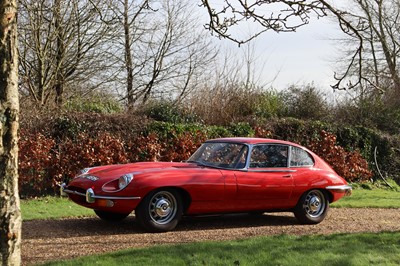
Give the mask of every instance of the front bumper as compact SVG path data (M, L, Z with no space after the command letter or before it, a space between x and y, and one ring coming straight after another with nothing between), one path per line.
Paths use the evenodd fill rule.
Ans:
M327 186L326 189L333 192L345 193L345 196L350 196L352 193L352 186L348 185L338 185L334 186Z
M131 197L111 196L107 196L95 195L95 194L92 188L87 189L85 194L77 191L68 189L66 184L64 183L63 183L60 188L62 194L64 193L68 194L72 194L82 196L86 198L86 202L89 203L93 203L97 200L95 199L110 200L139 200L142 198L140 197Z

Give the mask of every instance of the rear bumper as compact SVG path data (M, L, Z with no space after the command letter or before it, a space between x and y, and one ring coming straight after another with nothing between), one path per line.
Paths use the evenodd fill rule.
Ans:
M336 186L327 186L326 189L332 192L343 193L346 195L344 196L350 196L352 193L352 186L348 185L338 185Z

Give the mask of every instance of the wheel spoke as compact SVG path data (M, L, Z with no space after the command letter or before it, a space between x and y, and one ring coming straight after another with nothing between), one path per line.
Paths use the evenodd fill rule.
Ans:
M315 191L310 191L307 195L304 202L303 207L307 214L314 218L318 217L324 213L326 202L325 203L325 198L322 192L317 190L313 190Z
M151 218L155 223L160 224L166 224L173 220L176 214L177 210L177 205L175 197L170 192L166 191L160 191L154 195L150 201L149 209L149 213Z

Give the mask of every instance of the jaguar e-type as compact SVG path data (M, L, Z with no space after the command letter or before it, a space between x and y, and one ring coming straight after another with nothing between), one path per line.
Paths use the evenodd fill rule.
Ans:
M325 218L329 209L329 204L351 193L352 188L324 161L310 150L291 142L271 139L253 138L223 138L205 141L186 162L142 162L86 168L67 184L62 184L62 191L67 194L71 200L80 205L93 209L97 216L104 220L113 221L122 220L134 211L135 218L147 231L158 232L173 230L183 216L189 216L209 214L242 213L260 213L278 211L291 211L301 224L318 224Z

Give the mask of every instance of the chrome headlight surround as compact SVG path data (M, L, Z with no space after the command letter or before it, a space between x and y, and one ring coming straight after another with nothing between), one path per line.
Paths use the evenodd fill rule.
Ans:
M119 178L118 180L118 184L119 190L125 189L124 188L129 185L130 182L134 179L134 175L130 173L131 174L126 174L120 177Z

